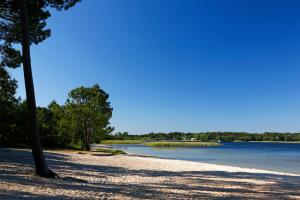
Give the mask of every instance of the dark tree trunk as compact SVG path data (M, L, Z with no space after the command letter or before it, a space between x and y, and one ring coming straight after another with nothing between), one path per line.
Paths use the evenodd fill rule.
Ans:
M91 141L90 140L91 134L89 130L87 130L86 143L87 152L88 151L92 150L91 149Z
M83 136L84 148L86 151L90 151L91 150L90 146L89 137L89 131L87 127L87 123L85 119L84 121L83 134L84 138Z
M31 133L32 151L36 169L36 174L40 176L49 178L53 178L57 175L51 171L48 167L43 152L40 140L37 123L36 110L36 106L33 81L31 66L30 50L29 31L29 25L28 20L26 0L21 0L20 3L21 24L22 36L22 54L25 84L27 100L28 114L29 129Z
M91 150L90 145L89 138L89 134L88 130L84 130L84 141L83 139L84 143L84 147L86 151L90 151Z

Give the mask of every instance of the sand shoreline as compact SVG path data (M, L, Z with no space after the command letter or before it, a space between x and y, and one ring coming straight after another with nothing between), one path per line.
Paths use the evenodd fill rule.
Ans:
M75 151L46 151L47 159L51 168L58 173L61 178L52 180L46 179L42 179L33 175L33 171L31 153L27 150L5 149L0 149L0 199L23 199L26 197L42 199L221 199L225 198L236 199L300 199L300 176L296 174L292 174L272 171L204 163L191 161L175 160L144 156L128 155L108 156L107 154L95 153L79 154Z
M217 166L217 168L221 168L225 169L232 168L238 169L241 171L253 173L264 173L275 174L285 176L299 176L300 178L300 174L299 174L284 172L269 170L262 169L256 168L243 167L231 165L216 164L212 163L197 161L193 161L177 159L166 158L144 154L137 154L126 152L126 155L121 155L124 156L129 156L136 157L149 158L167 160L176 161L180 161L189 163L193 164L208 165Z

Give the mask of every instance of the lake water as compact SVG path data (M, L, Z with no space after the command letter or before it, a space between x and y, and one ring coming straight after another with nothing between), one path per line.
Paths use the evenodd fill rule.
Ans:
M222 144L224 145L213 147L188 147L172 148L150 147L142 145L111 145L116 149L122 149L129 153L150 155L155 157L175 159L182 160L197 161L218 164L261 169L283 172L290 173L300 174L300 144L292 143L274 143L252 142L227 142Z

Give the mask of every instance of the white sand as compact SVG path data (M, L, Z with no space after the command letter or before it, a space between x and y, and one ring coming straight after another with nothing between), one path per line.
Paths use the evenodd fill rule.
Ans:
M163 159L121 155L119 156L108 156L104 154L91 155L89 154L79 154L73 151L55 151L47 152L47 158L52 169L62 177L61 179L45 179L34 176L33 171L30 151L9 149L0 149L0 199L90 199L222 199L226 198L233 199L300 199L300 176L262 170L219 165L195 162Z

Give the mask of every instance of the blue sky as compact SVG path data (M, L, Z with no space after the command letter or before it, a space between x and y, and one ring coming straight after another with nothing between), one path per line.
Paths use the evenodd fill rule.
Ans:
M68 91L79 86L90 86L97 83L110 95L110 100L114 110L111 122L117 131L127 131L133 134L163 131L163 132L176 131L192 132L205 131L244 131L253 132L276 131L300 131L300 1L252 0L229 1L217 0L153 0L149 1L133 0L84 0L73 8L65 12L54 12L47 25L52 29L52 37L37 46L32 46L32 60L37 102L39 106L47 106L53 98L61 104L65 102ZM22 68L10 71L19 82L18 95L25 97Z

